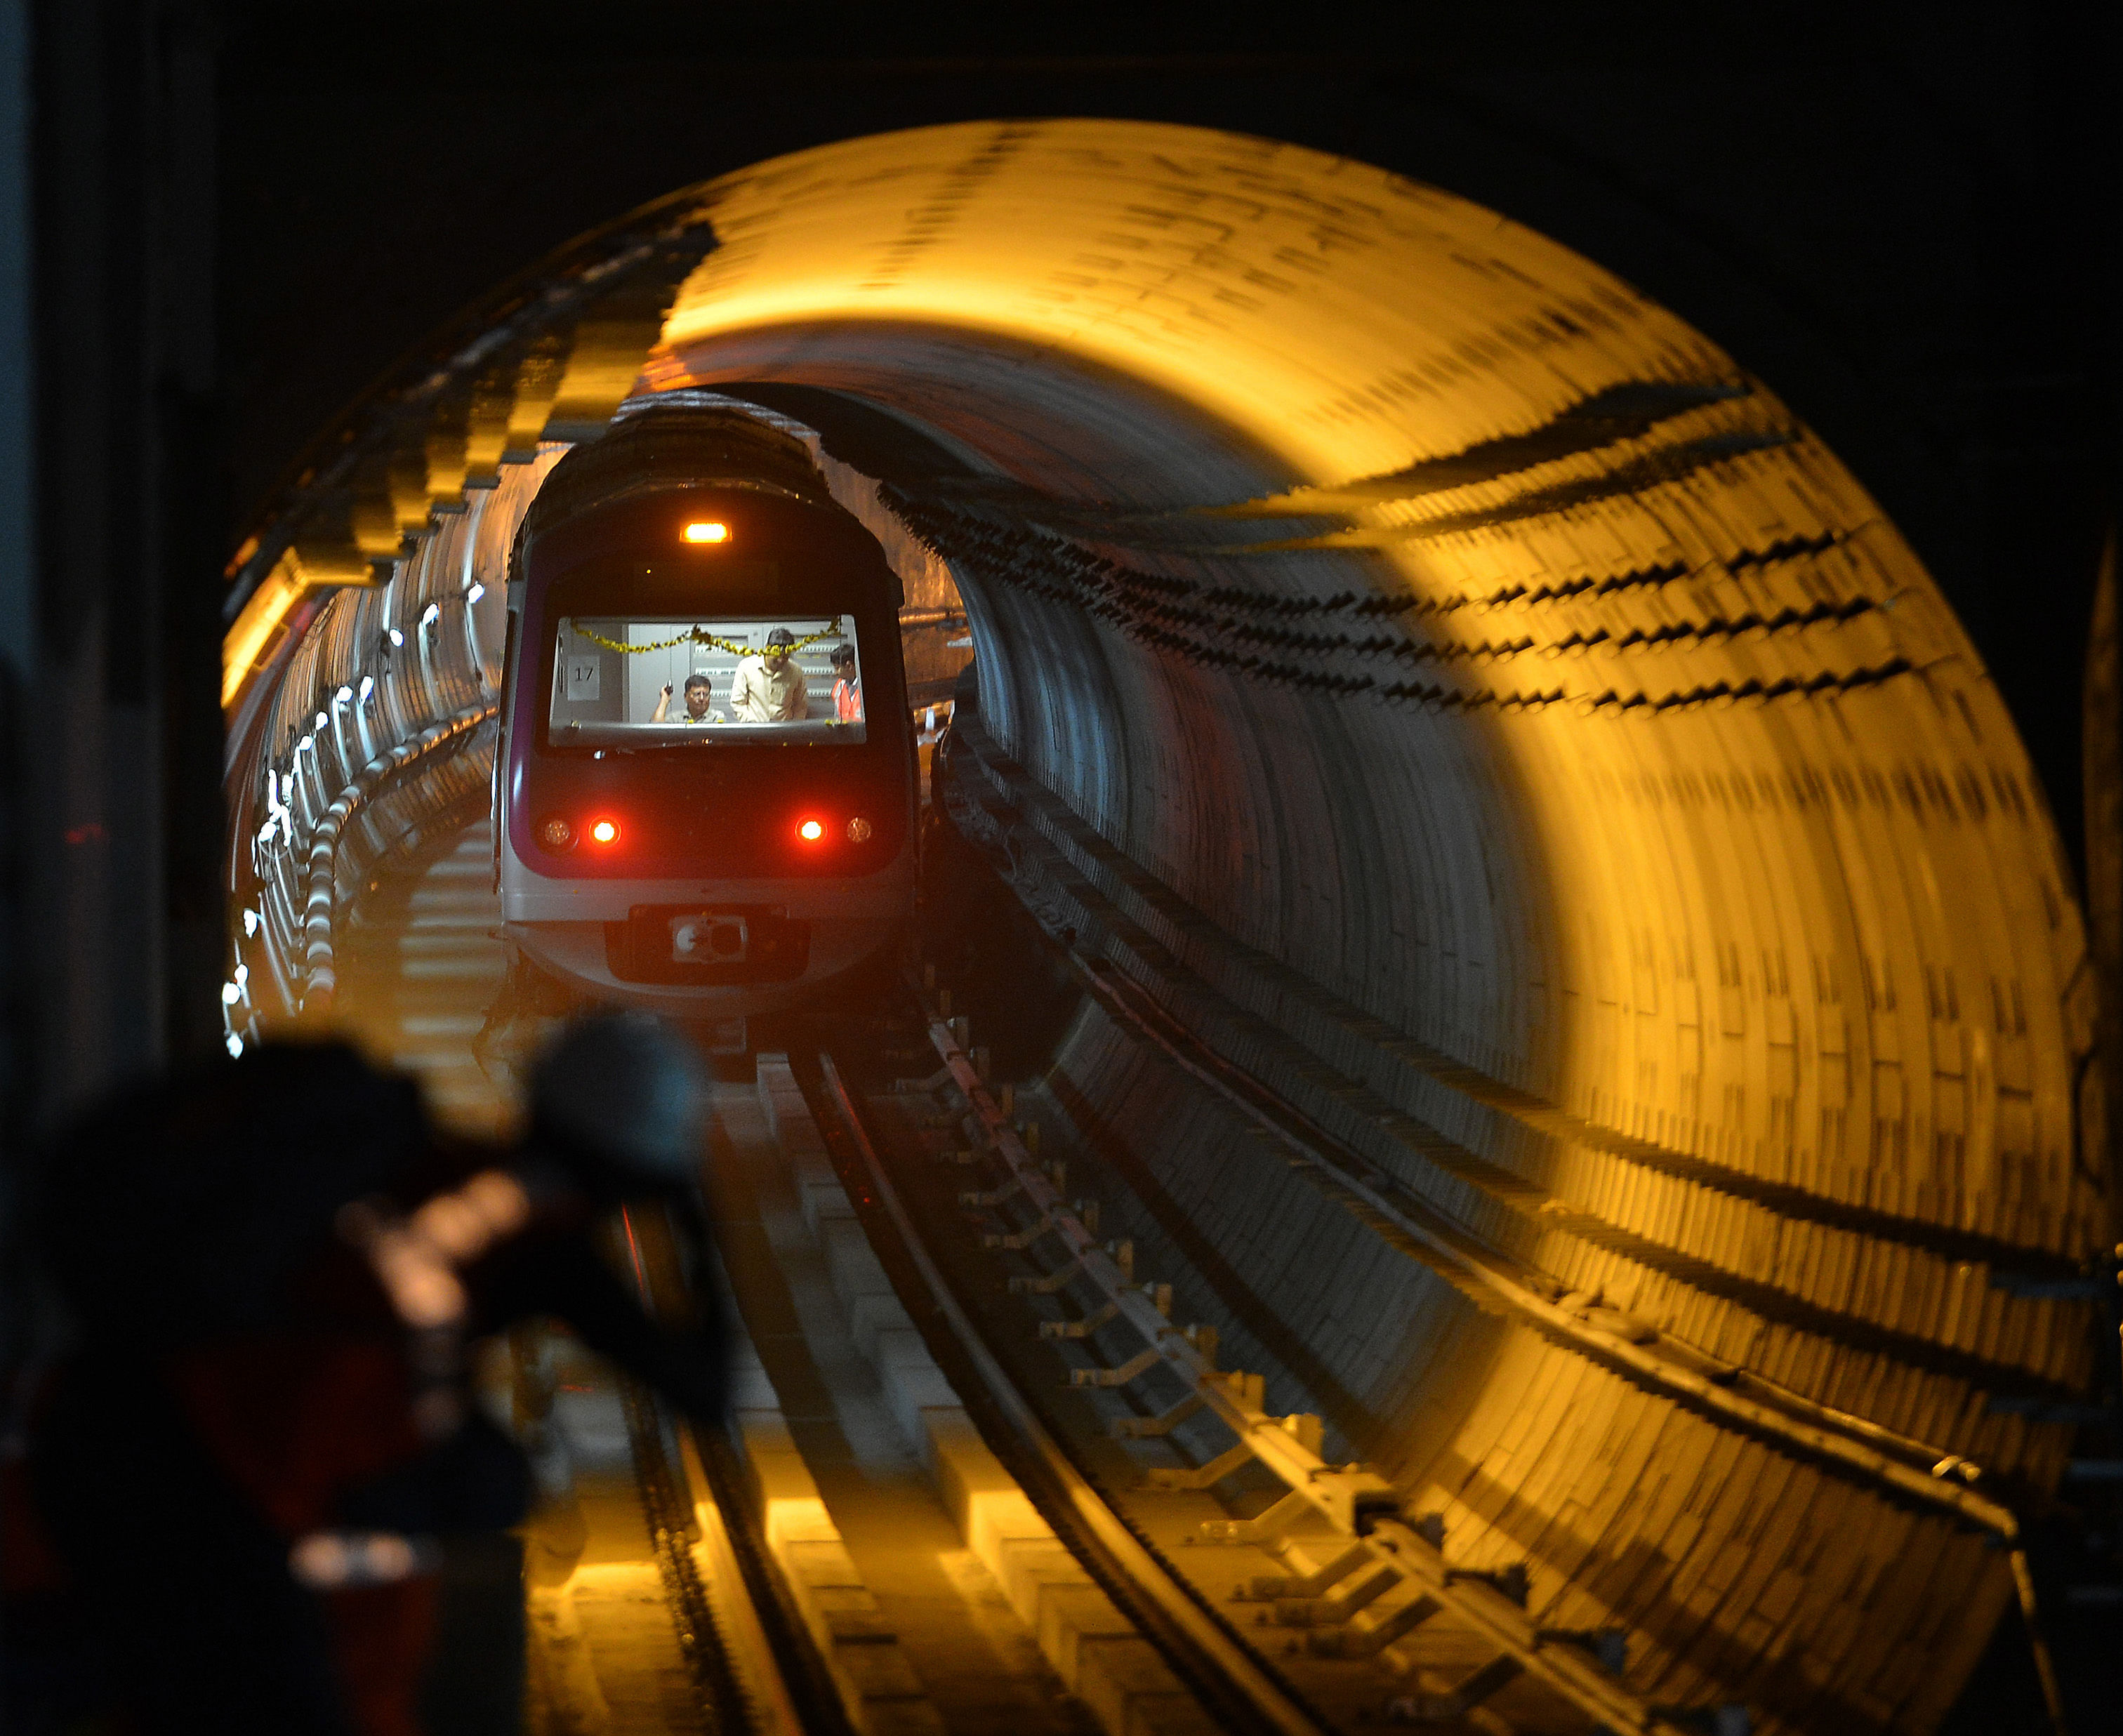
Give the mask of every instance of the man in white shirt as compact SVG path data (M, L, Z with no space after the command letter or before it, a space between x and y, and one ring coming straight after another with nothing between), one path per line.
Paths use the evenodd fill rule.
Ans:
M791 656L794 636L785 628L776 627L767 634L763 652L746 655L738 664L729 695L729 716L733 722L773 723L803 721L808 717L806 679Z

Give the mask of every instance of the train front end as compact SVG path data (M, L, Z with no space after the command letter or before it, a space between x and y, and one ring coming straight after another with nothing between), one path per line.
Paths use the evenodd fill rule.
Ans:
M542 976L579 996L703 1021L733 1021L830 999L896 943L911 913L915 879L914 768L897 626L897 583L875 540L832 500L799 442L734 412L644 411L556 466L527 519L513 564L506 728L497 771L497 856L504 928L518 974Z

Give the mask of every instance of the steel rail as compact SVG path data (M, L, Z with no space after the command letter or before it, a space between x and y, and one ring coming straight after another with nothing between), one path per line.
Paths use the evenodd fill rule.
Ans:
M682 1655L695 1685L698 1704L715 1736L740 1736L762 1729L757 1709L741 1680L712 1599L691 1554L691 1508L672 1463L661 1405L640 1383L622 1376L622 1396L644 1518Z
M733 1660L751 1696L757 1736L808 1736L821 1726L806 1723L774 1650L773 1641L754 1602L749 1596L726 1598L718 1612ZM693 1511L710 1579L725 1585L746 1584L744 1570L721 1502L712 1494L694 1432L682 1429L677 1435L681 1472L689 1491L698 1490Z
M916 1229L868 1132L863 1117L831 1056L820 1054L824 1081L878 1199L940 1313L1020 1443L1067 1501L1068 1514L1133 1589L1151 1605L1168 1635L1176 1635L1192 1655L1182 1675L1197 1675L1206 1663L1258 1714L1258 1724L1290 1736L1318 1736L1333 1729L1301 1701L1170 1575L1070 1459L975 1327Z
M1330 1464L1309 1445L1293 1420L1271 1415L1251 1399L1244 1377L1224 1373L1162 1313L1146 1285L1123 1270L1048 1178L983 1083L948 1022L932 1014L927 1020L930 1040L993 1149L1048 1235L1061 1238L1070 1265L1103 1293L1117 1320L1124 1321L1237 1438L1291 1492L1471 1628L1525 1673L1611 1731L1656 1736L1690 1736L1691 1712L1677 1715L1641 1700L1575 1644L1546 1636L1520 1604L1493 1586L1454 1575L1436 1542L1404 1516L1400 1491L1366 1466ZM1079 1370L1075 1377L1080 1384L1099 1384L1095 1371ZM888 1186L872 1155L873 1172Z
M1399 1490L1366 1466L1330 1464L1306 1443L1291 1420L1272 1415L1248 1399L1243 1378L1218 1371L1193 1341L1171 1325L1143 1286L1122 1270L1046 1176L988 1093L947 1022L930 1019L930 1040L1029 1201L1067 1246L1072 1262L1215 1415L1296 1495L1418 1584L1531 1675L1610 1729L1682 1736L1686 1728L1634 1696L1575 1648L1546 1644L1524 1609L1493 1586L1454 1578L1436 1542L1404 1519Z
M716 1554L726 1553L738 1573L749 1610L748 1628L764 1643L766 1656L757 1661L753 1673L766 1679L766 1701L808 1736L858 1736L855 1725L766 1541L748 1498L747 1472L728 1428L694 1421L687 1430L681 1448L689 1442L720 1523ZM629 1259L645 1305L654 1317L666 1320L682 1320L691 1313L673 1227L663 1212L632 1213L622 1212Z
M724 1429L695 1422L689 1434L715 1507L722 1516L724 1532L747 1591L750 1607L772 1659L774 1670L806 1736L856 1736L856 1729L748 1502L747 1476L741 1456Z

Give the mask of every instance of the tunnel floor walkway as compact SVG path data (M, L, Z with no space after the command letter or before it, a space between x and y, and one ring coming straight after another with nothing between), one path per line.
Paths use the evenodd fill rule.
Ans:
M374 877L349 930L343 966L346 1023L364 1043L419 1079L431 1111L449 1125L466 1132L491 1135L504 1129L515 1112L505 1088L482 1068L472 1046L504 975L498 898L491 889L492 830L483 816L404 868Z
M860 1729L1094 1736L1102 1724L1053 1671L1007 1589L965 1540L879 1364L875 1315L889 1289L873 1270L873 1294L849 1311L846 1223L820 1223L784 1149L803 1111L793 1097L776 1126L752 1083L720 1087L707 1178L724 1264L724 1310L740 1331L739 1434L760 1490L771 1542ZM519 1533L523 1546L522 1728L530 1736L635 1736L719 1727L689 1663L688 1612L676 1602L644 1504L649 1465L624 1378L565 1335L537 1325L497 1346L485 1375L494 1410L515 1423L537 1470L542 1498ZM503 1026L498 1050L480 1035L506 971L490 877L491 828L483 815L377 868L344 931L339 1009L344 1026L377 1057L417 1077L438 1121L462 1134L493 1137L516 1125L523 1055L538 1023ZM1062 1590L1098 1595L1037 1522L1044 1540L1029 1568ZM728 1630L730 1600L745 1596L725 1575L708 1589ZM977 1467L982 1449L969 1441L961 1453ZM1119 1704L1143 1696L1121 1682Z

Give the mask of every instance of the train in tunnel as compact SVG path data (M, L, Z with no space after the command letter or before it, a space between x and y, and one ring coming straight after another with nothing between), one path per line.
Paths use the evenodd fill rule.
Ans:
M2006 1504L2046 1502L2067 1470L2094 1346L2072 1313L2107 1211L2080 1144L2085 938L2040 790L2003 703L1938 588L1853 475L1732 359L1582 260L1447 196L1286 147L1058 122L991 175L960 222L988 246L919 255L924 322L844 317L904 210L904 175L949 189L996 142L976 127L848 146L717 187L717 222L765 240L715 254L673 302L644 396L594 439L571 420L466 497L387 586L317 615L316 671L291 655L264 799L298 811L273 859L291 889L259 913L302 938L304 1013L322 1003L316 934L335 910L357 942L364 854L309 844L352 776L367 663L332 659L402 624L397 676L493 638L415 629L484 573L510 606L495 863L513 980L719 1019L819 999L888 945L908 847L857 862L848 826L885 812L888 653L837 563L891 583L827 503L808 451L702 387L799 419L954 578L982 654L936 784L940 806L1109 994L1030 1069L1061 1079L1081 1126L1118 1136L1261 1303L1255 1313L1373 1434L1366 1450L1478 1573L1526 1567L1535 1612L1574 1631L1628 1631L1631 1678L1661 1702L1718 1687L1780 1729L1933 1728L2014 1593ZM1243 1171L1249 1142L1156 1071L1160 1025L1127 1009L1170 1006L1190 1079L1227 1064L1390 1170L1416 1207L1493 1250L1533 1324L1505 1333L1427 1265L1372 1258L1336 1205L1294 1197L1282 1161ZM1187 340L1120 278L1098 325L1030 290L1113 233L1173 220L1141 187L1191 161L1244 217L1249 278L1211 260L1187 282L1216 317ZM860 739L827 717L737 717L738 670L779 632L815 700L845 644L868 691ZM1333 198L1375 244L1334 257L1347 306L1291 286L1241 320L1220 295L1317 247L1312 214ZM1023 964L1008 955L987 1004L954 979L977 1028L1023 1019ZM513 567L455 557L538 489ZM1019 327L1002 335L964 321L975 264ZM1238 1367L1268 1365L1267 1339L1202 1306ZM787 216L799 172L833 220ZM470 710L440 684L422 715Z
M509 560L508 648L494 781L494 870L513 996L560 993L722 1026L798 1004L890 954L912 912L916 871L915 756L896 626L901 585L875 539L833 498L808 449L788 432L701 395L676 392L643 400L555 467L523 519Z

